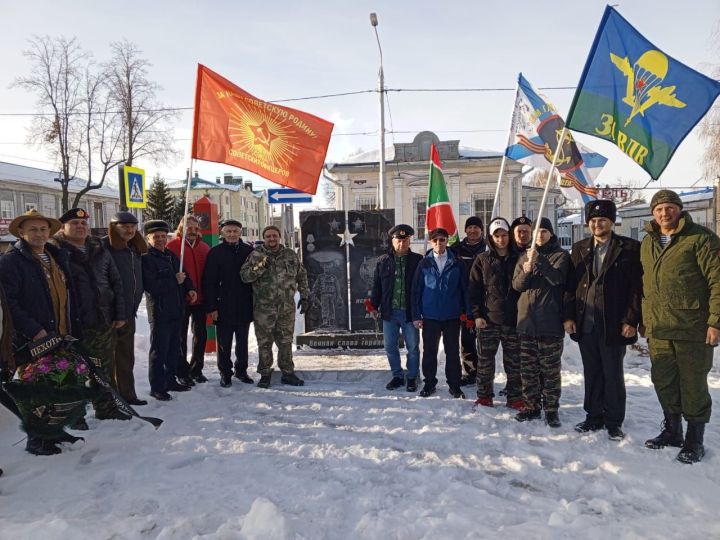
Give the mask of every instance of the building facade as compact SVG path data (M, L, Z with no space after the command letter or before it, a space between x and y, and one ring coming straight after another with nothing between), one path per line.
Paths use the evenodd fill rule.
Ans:
M58 217L63 214L61 205L62 189L58 180L59 172L4 162L0 162L0 244L6 245L15 241L15 237L9 234L7 227L13 218L33 208L50 217ZM119 209L119 195L118 190L106 186L87 192L82 198L80 204L90 215L90 224L94 232L102 234L107 227L111 218ZM71 195L70 205L75 194L84 187L86 180L77 179L70 182L69 191Z
M215 182L200 178L198 172L194 172L190 189L189 205L191 205L203 196L210 198L218 207L219 221L232 218L241 222L243 226L243 235L247 240L252 241L259 239L262 229L271 223L272 214L265 190L254 191L251 181L243 181L242 177L226 174L222 177L216 177ZM186 181L179 181L169 184L169 190L176 196L180 196L186 188Z
M491 217L502 157L501 153L460 147L459 140L440 141L433 132L425 131L418 134L411 143L397 143L387 151L385 187L386 207L395 209L395 223L410 223L416 230L415 244L424 244L430 147L433 143L438 148L449 196L461 235L464 222L469 216L479 216L486 224ZM378 152L370 152L353 157L347 162L328 165L327 170L335 185L335 208L350 210L372 209L377 208L379 176ZM499 197L499 215L511 220L523 214L534 220L542 195L542 189L522 185L523 165L512 160L506 160ZM551 190L544 214L555 224L557 209L564 200L559 190Z

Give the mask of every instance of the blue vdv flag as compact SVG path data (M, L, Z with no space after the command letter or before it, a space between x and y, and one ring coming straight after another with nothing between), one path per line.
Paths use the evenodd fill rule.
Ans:
M570 131L566 130L562 142L559 140L565 124L553 104L535 90L522 74L518 76L518 90L511 129L514 139L505 152L507 157L522 163L542 170L550 167L557 147L561 146L557 159L556 166L560 174L560 187L565 197L583 204L598 197L594 181L607 161L605 157L593 151L574 140Z
M705 76L667 55L645 38L613 8L608 6L605 11L583 72L567 118L567 126L571 129L609 140L648 172L653 179L657 179L665 168L679 145L710 108L720 92L720 82Z

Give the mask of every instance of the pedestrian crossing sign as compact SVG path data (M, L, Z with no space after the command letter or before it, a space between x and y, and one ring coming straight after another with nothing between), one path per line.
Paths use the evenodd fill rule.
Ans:
M123 178L125 198L125 203L128 208L146 208L147 204L146 197L145 170L133 167L123 166Z

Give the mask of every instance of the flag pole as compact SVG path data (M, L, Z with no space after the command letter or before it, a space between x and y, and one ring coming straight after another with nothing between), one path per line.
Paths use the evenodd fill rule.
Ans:
M537 216L535 220L535 224L531 241L531 249L535 249L537 234L539 230L541 220L550 186L558 155L563 145L564 138L568 128L564 125L562 129L549 171L548 177L541 201Z
M180 271L183 272L183 266L185 249L186 233L186 229L185 216L187 215L189 207L189 199L192 176L193 163L194 161L191 156L190 167L188 170L187 179L187 183L185 191L185 203L184 210L183 214L181 218L181 222L183 225L183 229L181 241L180 264Z
M513 109L510 118L510 125L508 129L508 135L507 140L503 154L500 167L491 216L491 219L498 216L500 191L506 162L506 152L512 141L513 133L513 126L519 91L519 80L516 81L515 98L513 101Z

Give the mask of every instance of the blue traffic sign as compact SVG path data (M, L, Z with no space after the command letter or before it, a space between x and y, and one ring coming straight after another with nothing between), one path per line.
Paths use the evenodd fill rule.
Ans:
M269 203L276 204L308 203L312 202L312 196L304 192L295 189L285 188L274 188L267 190Z

